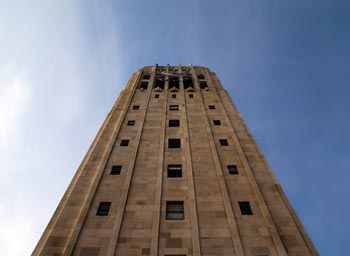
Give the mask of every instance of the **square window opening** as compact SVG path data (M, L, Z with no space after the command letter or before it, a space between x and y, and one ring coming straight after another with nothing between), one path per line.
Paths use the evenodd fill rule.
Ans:
M193 98L193 94L189 94L189 98Z
M239 204L240 210L242 215L253 215L252 208L251 210L250 202L248 201L240 201Z
M166 204L166 220L184 220L184 202L182 201L167 201Z
M214 125L219 126L221 125L221 121L219 120L213 120Z
M182 177L182 165L168 165L168 170L167 168L168 173L168 177L171 178L178 178Z
M238 170L236 165L227 165L228 171L230 175L234 175L239 174Z
M179 127L180 125L180 120L169 120L169 127Z
M100 202L96 213L97 216L108 216L109 210L110 210L111 202Z
M170 105L169 108L170 111L178 111L179 109L179 105Z
M168 147L171 148L181 148L181 139L168 139Z
M219 142L220 140L220 145L223 146L229 146L228 141L227 139L220 139Z
M121 140L120 146L128 146L129 144L129 140Z
M172 94L172 98L176 98L176 94Z
M113 167L112 165L111 173L109 174L114 175L120 175L122 168L122 166L120 165L114 165Z

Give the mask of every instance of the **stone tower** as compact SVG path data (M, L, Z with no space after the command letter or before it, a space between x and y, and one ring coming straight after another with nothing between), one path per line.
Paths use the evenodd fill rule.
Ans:
M319 255L251 134L229 96L214 73L207 68L199 66L157 66L143 68L132 75L125 89L120 95L102 126L81 164L35 249L33 255L179 255Z

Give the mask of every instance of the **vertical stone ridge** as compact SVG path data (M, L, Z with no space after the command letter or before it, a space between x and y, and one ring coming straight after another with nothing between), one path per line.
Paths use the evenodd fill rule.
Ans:
M106 125L110 119L114 106L113 105L112 111L110 111L103 123L102 126L99 130L97 135L94 139L92 144L89 148L88 151L74 176L65 193L54 213L54 214L49 223L37 245L34 249L32 255L40 255L44 246L47 241L48 237L51 235L52 231L56 224L58 219L62 212L67 200L70 196L74 188L73 184L75 184L79 177L87 162L95 148L98 142L101 135L105 129ZM119 96L115 105L117 104L122 94L122 91Z
M294 209L285 194L280 184L272 170L271 166L270 165L264 156L261 150L250 131L242 117L241 116L239 117L240 121L240 122L244 124L244 128L246 132L250 137L250 138L254 144L255 149L259 155L259 156L261 160L265 166L268 174L273 182L276 188L276 189L280 196L283 203L287 209L290 216L293 220L297 229L301 235L307 247L311 254L312 255L318 255L318 253L314 245L309 237L306 232L304 227L303 226ZM227 95L231 102L234 107L235 107L234 103L233 103L231 98ZM227 92L224 93L228 94Z
M165 137L166 121L166 117L168 97L165 97L163 109L163 115L161 121L162 126L161 127L162 132L159 139L160 143L160 147L158 159L156 186L154 205L153 215L152 228L152 235L151 244L150 255L157 255L158 253L159 234L160 220L161 205L162 193L162 185L163 173L164 157ZM164 94L167 95L168 93L168 89L166 86L164 89ZM153 75L156 76L156 69ZM154 82L151 86L152 91Z
M221 166L220 162L218 158L218 152L217 152L212 131L209 124L209 120L207 114L205 106L201 89L196 78L195 82L199 91L201 102L201 111L204 118L207 136L208 136L211 150L214 161L216 174L219 182L222 197L225 208L226 213L230 231L232 236L232 241L236 256L237 255L245 255L239 233L236 222L234 216L232 206L229 197Z
M142 124L135 139L134 144L135 145L131 154L129 163L128 168L128 173L126 174L125 181L122 194L119 201L119 205L110 239L107 248L106 256L114 256L120 231L123 217L130 187L134 168L139 147L143 129L144 123L147 113L150 98L152 91L151 87L149 89L146 106L144 110ZM136 90L142 73L140 70L139 78L135 84L134 92ZM149 84L153 84L154 77L153 77ZM132 98L129 99L132 100Z
M43 252L43 249L50 250L51 246L47 244L48 240L52 233L52 231L56 228L58 220L62 217L62 213L65 208L67 203L71 196L73 191L75 188L82 174L85 170L86 165L91 161L91 157L100 143L100 139L103 135L106 136L105 133L112 117L116 114L115 112L118 105L122 104L122 97L125 91L122 91L116 101L111 110L107 116L103 124L93 142L83 160L66 191L57 208L53 216L43 234L38 244L33 251L33 255L40 255L48 252ZM128 84L132 83L134 79L134 75L129 78ZM66 252L66 246L61 249ZM73 226L72 229L76 229L76 225ZM69 240L71 235L69 235L68 240ZM119 124L117 120L116 125Z
M318 255L318 254L311 240L307 235L305 230L301 222L297 216L294 210L286 196L281 186L271 168L271 167L265 158L257 143L254 138L251 134L249 130L242 117L240 117L240 121L244 124L244 128L247 133L250 134L250 139L253 141L255 149L257 152L267 171L267 173L271 179L274 183L274 186L280 197L283 203L286 208L289 215L293 221L295 225L295 227L298 231L311 255Z
M312 256L313 255L319 255L314 245L311 240L306 233L306 232L304 228L295 211L291 205L282 188L279 184L275 184L276 188L285 204L292 218L298 229L298 230L301 234L303 239L309 250Z
M258 154L261 161L265 167L266 173L271 180L276 192L277 192L281 199L282 203L291 219L292 219L296 229L299 233L303 240L304 245L305 244L308 251L303 253L314 255L319 255L314 245L309 237L306 232L301 222L295 212L278 181L269 164L265 158L261 150L243 119L237 110L237 109L231 98L225 90L222 90L224 95L229 101L233 107L233 108L237 114L237 118L239 122L243 124L243 127L250 140L253 142L254 148ZM276 227L278 227L278 232L282 228L275 222ZM262 196L265 196L262 190ZM259 183L258 186L262 186ZM273 212L272 211L271 216L272 216ZM254 170L251 171L254 173Z
M232 126L231 120L229 118L225 107L222 101L221 96L219 101L218 99L218 104L220 104L223 110L225 121L228 125L231 134L238 151L240 157L246 170L247 176L249 180L257 200L262 214L266 224L269 230L271 235L277 251L279 255L287 255L286 250L282 242L278 232L275 224L266 205L266 203L258 186L253 173L248 162L235 132ZM219 95L218 93L215 95Z
M197 209L195 191L195 187L193 175L192 160L192 156L191 152L189 136L188 123L186 103L186 95L183 84L183 81L181 87L183 90L183 99L185 107L183 116L185 121L183 129L185 131L183 140L185 146L186 164L187 176L188 188L188 192L190 215L191 230L192 240L193 256L197 256L201 255L201 252L199 234L198 222Z
M114 145L118 136L121 126L126 115L127 111L132 99L132 95L133 95L137 87L134 87L126 104L113 130L112 136L109 142L102 155L103 157L96 171L91 185L83 203L83 206L80 211L79 216L75 224L75 227L68 241L66 249L63 255L71 255L77 240L91 204L94 197L100 181L107 162L109 158ZM136 84L139 79L140 74L135 74Z

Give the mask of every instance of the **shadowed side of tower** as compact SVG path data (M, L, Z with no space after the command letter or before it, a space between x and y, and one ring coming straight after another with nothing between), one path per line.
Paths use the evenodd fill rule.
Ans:
M157 66L145 67L132 75L125 89L120 95L106 119L37 245L32 255L222 255L318 255L316 250L248 129L229 96L223 88L215 74L205 67L193 66Z

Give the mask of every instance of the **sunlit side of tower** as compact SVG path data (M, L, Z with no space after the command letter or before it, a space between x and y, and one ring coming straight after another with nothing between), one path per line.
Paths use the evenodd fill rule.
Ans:
M33 255L242 255L318 255L316 250L251 134L229 96L214 73L207 68L196 66L156 66L144 67L132 75L125 89L118 98L87 153L53 216L34 250Z

